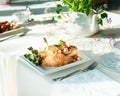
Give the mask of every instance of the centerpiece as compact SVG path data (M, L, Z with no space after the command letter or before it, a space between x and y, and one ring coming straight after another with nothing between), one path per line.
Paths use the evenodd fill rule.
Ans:
M64 4L57 4L56 8L56 12L57 12L59 19L60 17L62 18L61 12L62 13L63 13L62 10L63 8L61 7L65 6L69 11L67 11L71 14L69 14L70 18L72 18L71 22L66 25L66 27L67 31L71 32L73 35L82 36L80 37L90 36L94 34L99 31L99 26L102 25L103 25L103 19L107 18L108 16L106 12L105 11L107 7L105 5L106 2L101 3L103 4L98 3L97 4L98 0L62 0L60 1Z

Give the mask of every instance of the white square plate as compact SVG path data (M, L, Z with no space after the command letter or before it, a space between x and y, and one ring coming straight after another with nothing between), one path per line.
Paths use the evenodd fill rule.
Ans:
M91 59L85 55L79 52L79 57L80 55L83 59L69 64L63 66L57 67L49 67L37 66L32 62L25 57L24 56L20 56L20 57L24 62L30 66L34 67L33 68L41 73L41 75L48 75L59 71L64 70L68 68L70 68L81 64L86 63L91 61Z

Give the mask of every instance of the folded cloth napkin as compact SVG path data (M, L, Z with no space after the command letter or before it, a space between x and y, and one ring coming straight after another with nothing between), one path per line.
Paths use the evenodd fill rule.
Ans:
M63 81L58 81L54 83L53 84L51 94L50 96L120 96L120 83L117 82L110 78L100 71L96 69L86 72L76 75L70 77L62 80Z

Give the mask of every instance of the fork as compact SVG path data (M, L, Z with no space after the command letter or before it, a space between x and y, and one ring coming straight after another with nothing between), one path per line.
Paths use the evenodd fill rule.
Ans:
M96 61L95 63L94 61L93 63L84 69L79 69L75 71L64 76L58 77L53 79L53 81L58 81L59 80L60 81L68 77L69 77L78 72L85 72L91 70L93 70L97 65Z

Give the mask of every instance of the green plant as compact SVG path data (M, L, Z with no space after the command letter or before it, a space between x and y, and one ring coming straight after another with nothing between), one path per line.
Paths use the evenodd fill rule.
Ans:
M105 4L101 4L96 6L95 4L96 0L62 0L63 5L59 4L56 5L56 13L59 14L58 16L60 19L61 15L60 15L62 11L62 7L65 5L68 9L70 11L77 12L81 12L87 14L85 15L89 15L91 11L93 11L95 15L96 14L99 14L100 15L97 21L99 23L97 24L103 25L103 19L108 17L107 13L103 10L106 10L106 6L103 5Z

